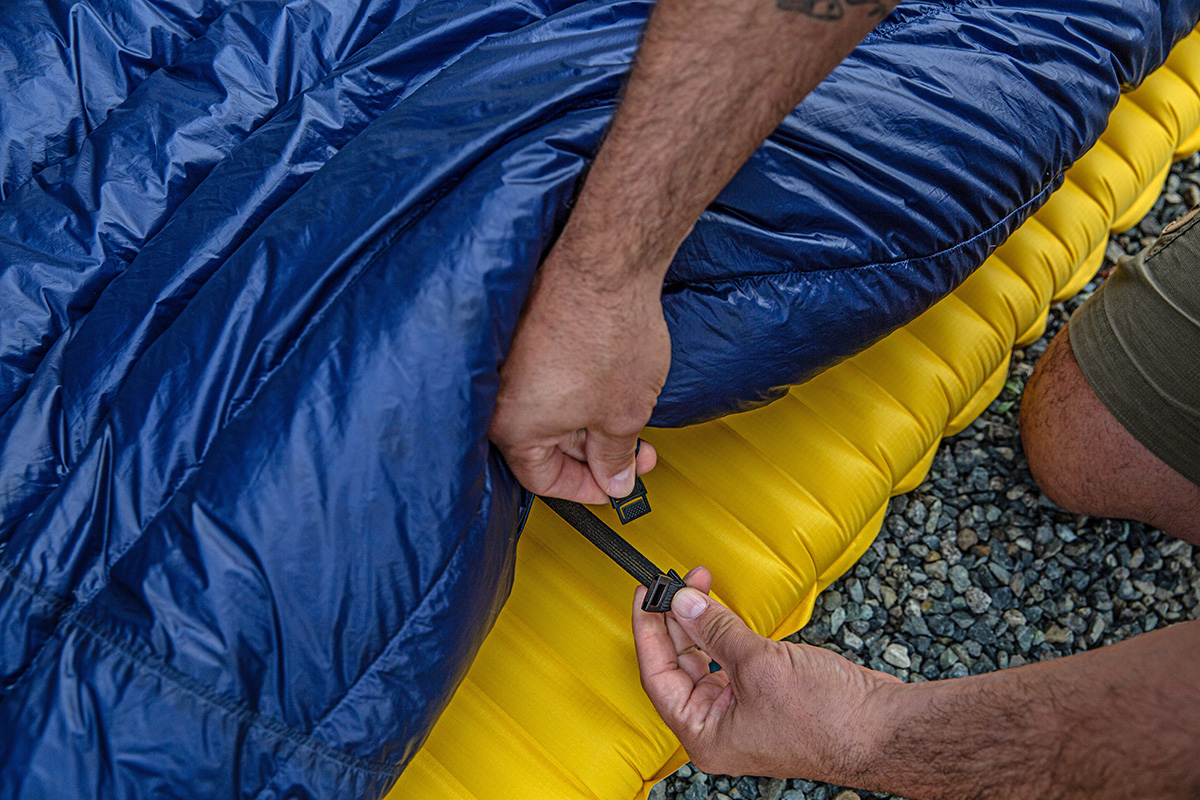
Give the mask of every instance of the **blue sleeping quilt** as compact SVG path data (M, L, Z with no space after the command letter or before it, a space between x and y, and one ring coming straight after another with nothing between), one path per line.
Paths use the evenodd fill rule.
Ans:
M641 0L242 0L9 0L0 26L0 798L357 798L382 794L418 748L493 622L513 578L514 546L530 501L485 439L501 364L535 268L553 240L610 118L652 3ZM1198 21L1200 0L952 2L904 3L773 134L701 218L668 273L662 296L673 345L671 373L651 424L684 425L761 404L914 317L963 280L1059 183L1064 169L1097 139L1122 87L1139 82Z

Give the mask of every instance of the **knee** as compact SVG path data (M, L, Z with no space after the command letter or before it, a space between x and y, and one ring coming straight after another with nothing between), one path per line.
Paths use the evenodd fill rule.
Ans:
M1200 544L1200 489L1160 460L1132 436L1108 410L1087 381L1072 351L1068 327L1051 342L1025 387L1020 414L1022 443L1032 476L1046 496L1065 510L1089 515L1138 519L1192 542Z
M1090 429L1094 418L1089 419L1089 399L1099 403L1076 362L1070 345L1069 332L1065 330L1052 340L1028 381L1022 397L1019 420L1022 443L1032 476L1044 494L1063 509L1084 513L1094 504L1094 481L1088 474L1103 465L1092 465L1096 433Z

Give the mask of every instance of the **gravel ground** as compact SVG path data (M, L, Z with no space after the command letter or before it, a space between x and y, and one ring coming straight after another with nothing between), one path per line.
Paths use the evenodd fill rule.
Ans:
M1122 640L1200 614L1200 574L1191 546L1140 523L1070 514L1055 506L1033 485L1017 430L1017 413L1024 384L1049 341L1098 284L1100 277L1076 297L1052 309L1045 337L1014 353L1005 390L969 428L943 442L925 482L913 492L893 499L882 532L857 565L820 596L811 622L788 640L827 647L858 663L914 681L959 677L1056 658ZM706 775L688 764L653 788L650 800L882 800L891 796L809 781ZM1102 276L1118 256L1147 246L1166 224L1200 202L1200 156L1177 162L1154 209L1134 228L1111 238Z

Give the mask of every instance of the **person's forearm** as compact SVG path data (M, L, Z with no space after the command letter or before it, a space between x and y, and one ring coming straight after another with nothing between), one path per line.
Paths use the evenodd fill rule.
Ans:
M602 241L595 251L606 254L605 263L583 266L640 278L659 283L674 253L698 217L761 142L814 86L823 79L896 3L889 0L660 0L649 22L618 113L592 167L566 232L586 242L590 236Z
M1200 797L1200 621L1191 621L1114 645L1070 657L968 678L896 686L874 712L880 733L868 749L856 784L918 798L1067 798Z

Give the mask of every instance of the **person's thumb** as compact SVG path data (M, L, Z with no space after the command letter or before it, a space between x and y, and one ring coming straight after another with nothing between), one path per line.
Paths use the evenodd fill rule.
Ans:
M623 498L632 492L635 484L635 450L637 443L637 435L623 436L613 436L589 429L585 443L586 460L596 482L610 497Z
M680 625L696 645L724 668L733 670L762 645L763 638L751 630L735 613L696 589L684 588L675 593L671 606L671 611Z

